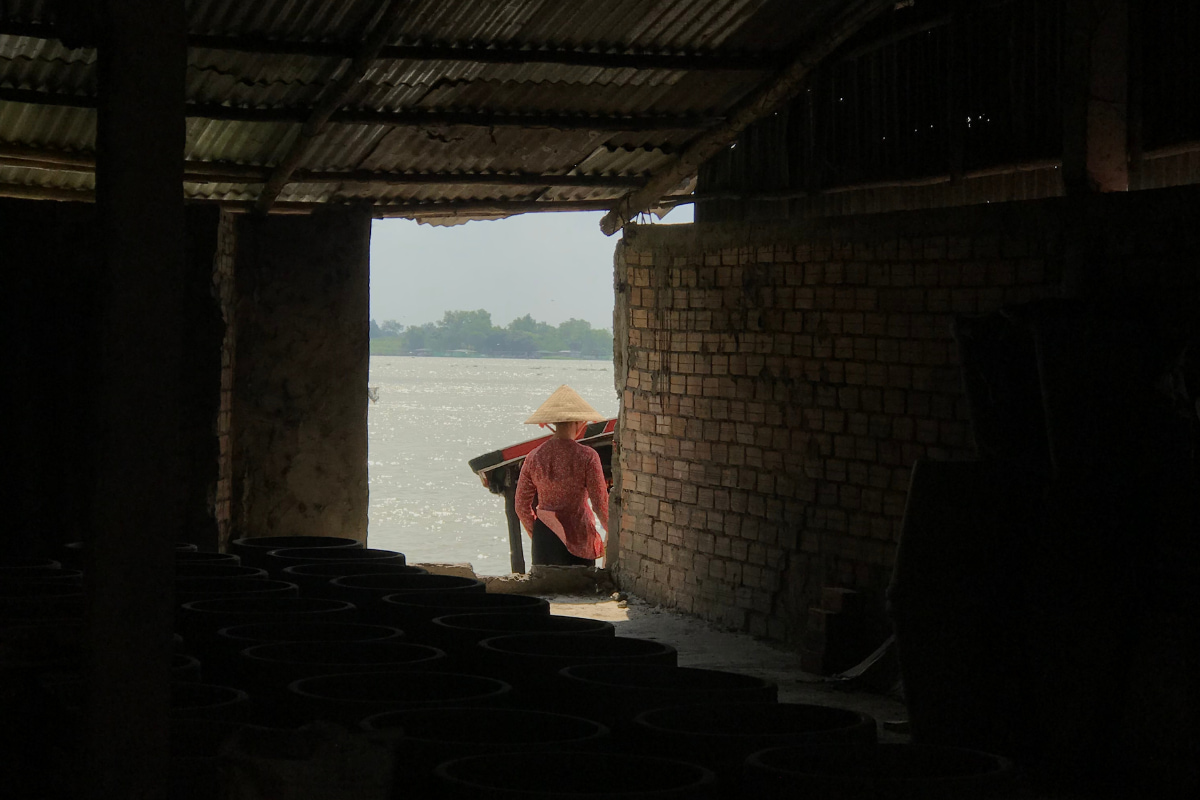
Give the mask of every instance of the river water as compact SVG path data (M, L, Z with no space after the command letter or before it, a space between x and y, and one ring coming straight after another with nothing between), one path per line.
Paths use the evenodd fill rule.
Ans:
M409 561L470 562L478 574L493 575L509 572L508 541L503 496L491 494L468 467L467 460L508 445L545 435L548 431L522 421L561 384L569 384L607 418L617 415L618 405L611 362L599 361L371 356L369 386L378 387L378 402L368 404L369 468L369 546L405 552ZM524 540L527 564L530 549Z

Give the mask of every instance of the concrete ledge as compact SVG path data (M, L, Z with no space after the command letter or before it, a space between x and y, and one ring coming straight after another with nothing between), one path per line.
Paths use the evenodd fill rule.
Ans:
M413 563L409 565L419 567L427 570L430 574L455 576L476 579L482 579L475 574L472 563Z
M486 585L487 591L493 593L538 595L555 594L573 595L597 593L606 594L613 592L613 582L607 570L602 568L581 566L554 566L534 565L529 574L514 574L495 576L478 576Z

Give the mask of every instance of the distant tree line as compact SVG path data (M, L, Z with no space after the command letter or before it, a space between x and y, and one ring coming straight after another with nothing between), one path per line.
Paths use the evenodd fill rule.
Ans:
M481 309L472 311L446 311L441 321L415 326L404 326L392 319L379 324L370 320L371 353L378 355L400 355L416 353L434 355L444 355L462 351L484 355L528 358L541 356L568 355L572 357L611 358L613 354L613 338L609 329L594 329L586 320L570 319L557 326L534 320L529 314L514 320L505 327L493 326L489 312Z

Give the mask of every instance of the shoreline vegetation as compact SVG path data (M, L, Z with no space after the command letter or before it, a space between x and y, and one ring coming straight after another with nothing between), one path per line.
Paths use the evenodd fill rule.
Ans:
M605 360L613 358L613 338L610 330L593 328L586 320L570 319L557 326L534 320L529 313L503 327L493 326L489 312L481 309L472 311L445 311L441 321L406 327L392 319L379 323L370 319L370 355L377 355Z

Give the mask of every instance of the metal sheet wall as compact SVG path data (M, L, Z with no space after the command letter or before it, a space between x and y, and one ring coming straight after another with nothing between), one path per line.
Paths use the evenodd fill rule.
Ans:
M885 187L889 208L907 195L939 205L1017 198L994 192L1041 196L1061 193L1057 173L1047 164L1061 155L1062 113L1059 94L1062 30L1062 0L1021 0L983 5L945 1L914 4L911 16L891 15L887 28L874 27L846 46L841 56L812 76L806 88L785 111L745 132L736 145L707 164L700 173L698 193L722 196L776 194L781 200L711 200L698 204L697 220L781 218L797 212L840 204L814 199L831 190L857 186L874 193ZM1052 172L1009 181L977 180L981 173L1006 164ZM921 192L894 191L902 184L922 184ZM957 177L952 190L928 188Z

